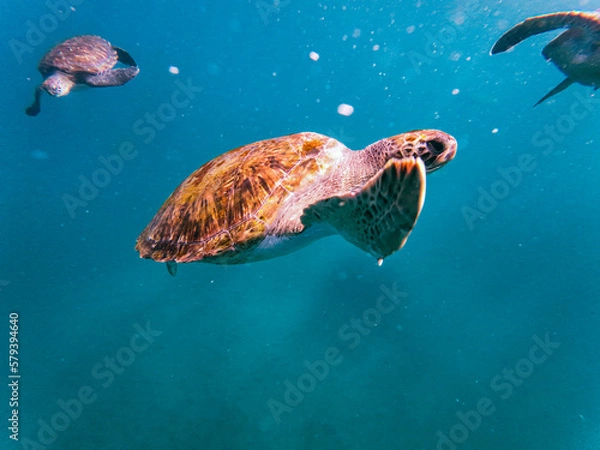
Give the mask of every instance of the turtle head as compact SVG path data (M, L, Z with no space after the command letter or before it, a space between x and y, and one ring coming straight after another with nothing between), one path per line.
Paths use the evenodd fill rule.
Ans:
M46 91L53 96L60 97L68 94L74 85L74 83L69 76L60 72L55 72L43 82L41 88Z
M457 145L455 138L448 134L438 130L433 130L417 130L401 134L384 139L371 145L376 153L384 152L385 161L391 158L419 157L424 163L427 172L433 172L453 159L456 153Z

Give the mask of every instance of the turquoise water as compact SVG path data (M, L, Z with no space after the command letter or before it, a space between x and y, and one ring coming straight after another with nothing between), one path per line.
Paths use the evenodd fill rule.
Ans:
M18 442L10 439L11 387L3 388L1 449L557 449L594 450L600 448L600 403L598 343L600 246L598 197L600 96L578 84L534 109L532 105L564 78L539 52L557 32L529 39L510 53L489 56L494 41L513 25L531 15L573 9L595 10L598 1L496 1L302 2L298 0L223 2L96 2L78 0L53 12L52 4L2 4L2 77L4 84L0 141L1 216L0 301L7 349L10 311L19 313ZM176 279L160 264L138 258L134 240L174 188L201 164L229 149L258 140L304 131L325 133L358 150L381 138L417 128L439 128L455 136L460 144L456 159L428 178L425 208L405 248L377 267L375 259L335 236L279 259L241 266L181 265ZM98 34L132 53L142 72L124 87L82 90L63 98L42 97L42 113L34 119L23 114L40 79L36 62L56 43L73 35ZM350 117L336 113L342 102L355 108ZM102 179L103 161L113 161L113 173ZM26 35L32 26L46 29ZM92 179L96 185L80 191Z

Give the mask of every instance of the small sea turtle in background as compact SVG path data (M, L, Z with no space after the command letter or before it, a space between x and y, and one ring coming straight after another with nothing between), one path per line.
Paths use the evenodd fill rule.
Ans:
M352 151L335 139L317 133L307 132L257 142L227 152L206 163L192 174L173 192L138 238L136 248L141 257L167 263L168 272L175 274L176 264L200 261L219 264L237 264L267 259L289 253L319 238L337 233L353 244L377 258L379 263L404 245L419 216L425 196L425 174L441 167L455 156L457 145L453 137L438 130L420 130L397 135L377 142L360 151Z
M117 47L113 47L109 42L97 36L87 35L81 35L66 40L53 47L41 60L37 68L44 78L43 83L36 88L34 103L25 110L28 116L36 116L40 111L40 98L43 90L54 96L60 97L68 94L75 85L87 85L93 87L103 87L123 85L135 77L139 71L137 65L129 53ZM131 67L113 69L118 62Z
M600 85L600 13L574 12L561 12L533 17L522 22L510 29L496 42L491 51L492 54L504 52L531 36L558 29L569 28L550 42L543 50L542 55L568 77L535 104L536 106L552 96L562 91L575 82L588 86L593 86L596 90Z

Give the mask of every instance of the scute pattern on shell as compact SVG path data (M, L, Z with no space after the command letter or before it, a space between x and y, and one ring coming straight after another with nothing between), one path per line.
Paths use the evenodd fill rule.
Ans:
M71 38L53 47L41 60L38 66L39 71L45 76L50 74L57 69L66 73L75 73L79 72L92 73L99 73L112 68L117 62L117 54L109 42L97 36L85 35Z
M136 247L142 257L148 257L158 261L170 261L185 262L199 260L229 251L247 249L259 243L265 237L265 229L275 220L281 205L290 194L310 184L319 171L316 158L329 138L315 133L301 133L284 137L257 142L230 151L210 161L190 175L169 197L138 239Z

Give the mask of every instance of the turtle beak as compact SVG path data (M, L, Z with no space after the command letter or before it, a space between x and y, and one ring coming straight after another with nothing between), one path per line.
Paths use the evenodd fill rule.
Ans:
M57 75L55 75L45 80L43 84L42 83L42 88L47 91L51 95L57 97L61 97L67 95L70 91L73 83L68 80L66 80L61 77Z
M424 161L428 173L435 171L450 161L455 157L457 149L457 142L455 138L440 131L424 142L427 149L427 153L420 156Z

